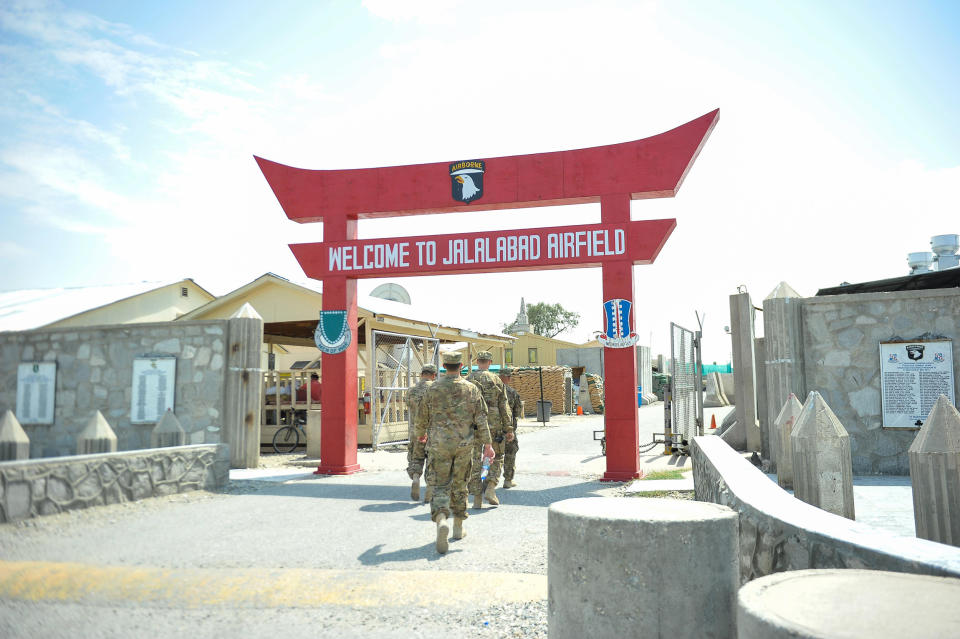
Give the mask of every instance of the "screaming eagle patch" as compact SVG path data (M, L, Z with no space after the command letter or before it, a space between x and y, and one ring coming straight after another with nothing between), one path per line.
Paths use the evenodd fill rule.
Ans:
M453 199L460 202L469 203L483 196L483 177L485 169L485 163L481 160L468 160L450 164L450 171Z

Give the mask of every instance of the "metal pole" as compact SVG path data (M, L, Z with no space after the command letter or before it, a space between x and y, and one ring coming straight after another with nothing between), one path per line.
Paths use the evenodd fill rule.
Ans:
M545 425L546 420L545 415L544 396L543 391L542 366L538 366L539 381L540 391L540 397L539 408L538 412L540 417L540 421Z

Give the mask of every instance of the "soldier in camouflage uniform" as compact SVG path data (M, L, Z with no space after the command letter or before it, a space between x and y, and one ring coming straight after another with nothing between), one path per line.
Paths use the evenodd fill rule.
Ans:
M452 512L454 519L453 537L460 540L467 535L463 530L463 521L468 516L466 510L467 482L471 471L474 442L479 441L492 456L491 439L486 417L486 405L477 387L461 378L462 356L458 353L444 354L443 360L446 374L429 387L418 411L415 424L415 435L419 442L426 444L427 464L427 484L435 488L430 502L431 516L437 527L436 548L441 555L447 552L449 528L447 520Z
M516 485L514 479L516 455L519 449L517 433L517 422L522 414L522 404L519 394L510 384L512 379L513 369L505 367L500 369L499 376L505 387L508 405L511 411L514 436L513 440L506 442L504 449L503 473L504 479L503 488L510 488Z
M412 481L411 488L411 499L419 502L420 492L420 477L423 473L425 454L424 444L418 442L414 434L414 425L417 412L426 391L436 378L436 366L427 363L421 370L421 379L416 385L410 388L407 395L408 416L408 446L407 457L408 465L407 469L408 475ZM431 489L428 484L425 501L429 501Z
M500 505L495 490L499 480L503 457L504 441L510 442L514 437L512 416L507 401L504 386L498 377L488 370L492 362L492 354L488 351L480 351L477 355L478 371L470 374L467 379L475 384L480 390L488 410L487 420L493 441L495 456L491 463L486 480L481 483L482 465L482 449L477 443L474 447L474 465L470 482L470 493L474 495L474 509L481 508L483 498L492 505Z

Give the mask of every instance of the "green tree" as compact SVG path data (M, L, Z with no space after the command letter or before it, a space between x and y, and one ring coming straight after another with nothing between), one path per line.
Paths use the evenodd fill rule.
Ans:
M560 304L551 304L542 302L527 306L527 313L532 330L536 334L552 338L568 329L575 328L579 324L580 314L564 309Z

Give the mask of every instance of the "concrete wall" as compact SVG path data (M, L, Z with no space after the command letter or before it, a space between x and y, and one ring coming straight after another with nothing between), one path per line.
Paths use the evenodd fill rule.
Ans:
M738 512L740 520L740 583L777 572L810 568L853 568L960 577L960 549L912 537L903 537L829 513L792 497L717 436L694 437L691 451L696 500L726 505Z
M0 333L0 415L5 409L16 410L17 368L21 362L44 361L57 363L54 425L23 425L30 439L31 458L71 455L76 454L76 437L96 410L100 410L118 437L118 451L150 448L152 424L130 424L134 358L146 354L163 354L177 356L174 404L174 410L191 444L225 442L222 430L224 410L225 347L228 329L228 320L214 320L53 329Z
M576 348L558 348L556 352L557 362L558 365L573 368L583 366L585 373L603 376L603 348L581 347Z
M225 486L229 480L229 451L225 444L162 448L131 452L73 456L52 459L0 462L0 523L88 507L132 501L145 498L202 489L212 490Z
M895 337L910 340L928 334L954 339L954 383L960 382L960 360L955 346L960 339L960 292L956 289L931 290L827 296L802 299L801 309L805 391L819 391L850 435L854 474L909 474L907 451L917 432L882 429L879 342ZM960 397L955 387L955 396Z

